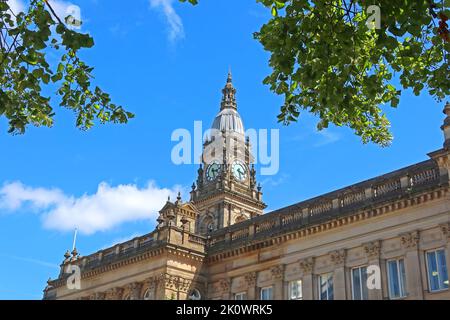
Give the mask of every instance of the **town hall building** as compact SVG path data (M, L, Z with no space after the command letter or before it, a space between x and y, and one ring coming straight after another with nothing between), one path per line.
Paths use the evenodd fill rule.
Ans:
M44 299L119 300L153 300L172 299L183 300L218 299L241 300L311 300L450 299L449 281L450 257L450 103L446 105L444 111L446 117L441 128L444 133L444 146L438 150L430 153L424 161L353 185L264 214L265 205L261 187L257 180L250 140L245 135L243 122L238 112L235 90L230 73L223 94L219 112L213 122L212 128L214 133L204 141L202 161L188 201L183 201L180 195L173 201L168 200L159 213L155 231L85 256L79 255L76 249L65 254L57 280L49 280L44 291ZM78 280L80 287L73 287Z

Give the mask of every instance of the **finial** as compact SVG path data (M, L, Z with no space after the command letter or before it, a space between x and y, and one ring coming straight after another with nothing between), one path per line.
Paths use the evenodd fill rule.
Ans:
M234 87L232 83L232 78L231 69L228 74L227 81L226 85L225 86L222 91L223 94L222 99L221 106L221 110L226 109L237 109L236 96L235 98L236 93L236 89Z
M227 79L227 83L231 83L232 81L232 76L231 67L229 67L228 75Z
M66 259L70 258L71 255L70 254L69 250L67 250L64 255L65 260Z
M262 188L261 184L259 182L257 188L258 192L261 192Z
M443 113L447 115L449 118L450 116L450 102L447 101L447 102L444 108Z
M167 201L168 202L170 202L170 198L171 199L169 194Z
M192 191L195 191L196 187L196 185L194 181L191 187L192 189Z

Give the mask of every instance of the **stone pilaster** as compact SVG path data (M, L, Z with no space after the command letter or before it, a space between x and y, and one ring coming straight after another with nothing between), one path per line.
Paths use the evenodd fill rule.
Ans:
M142 283L136 282L132 282L134 283L129 284L127 288L128 291L130 295L130 300L140 300L141 296Z
M419 251L419 247L420 235L419 231L414 231L400 235L400 239L402 247L405 251L405 261L406 283L406 289L407 297L411 299L416 299L423 300L423 286L422 284L421 273Z
M302 279L302 283L303 299L306 300L313 300L314 298L314 291L313 276L314 262L314 258L312 257L308 257L310 258L306 258L299 261L299 267L303 274Z
M274 282L274 286L273 299L276 300L282 300L284 299L283 295L284 289L284 272L285 266L283 265L279 265L271 268L271 273L272 279Z
M346 293L346 281L345 269L346 251L343 249L340 250L336 250L331 252L330 253L331 260L334 265L333 283L334 295L334 300L344 300L347 298Z
M146 279L143 284L144 289L143 292L144 295L147 290L150 292L150 296L151 300L152 300L156 299L156 295L157 283L157 278L153 277ZM144 296L143 298L145 298Z
M105 299L108 300L121 300L123 292L123 288L115 287L116 288L112 288L106 291L105 295Z
M367 267L376 266L379 272L379 276L381 277L381 264L380 260L381 246L381 242L378 240L374 241L363 244L363 248L367 258L368 263ZM368 300L382 300L383 294L381 287L381 279L377 279L374 281L379 281L380 285L380 289L372 289L368 288ZM367 282L361 285L367 286ZM373 282L372 285L376 285Z
M446 242L446 250L447 266L447 270L450 271L450 222L449 222L442 224L439 226L443 237Z
M219 288L221 291L222 295L222 299L227 300L228 300L232 299L231 294L231 279L227 278L225 279L221 279L219 282Z
M247 284L248 289L247 293L248 297L248 300L255 300L259 297L257 297L256 287L257 277L257 273L255 272L250 272L246 274L245 274L244 278Z

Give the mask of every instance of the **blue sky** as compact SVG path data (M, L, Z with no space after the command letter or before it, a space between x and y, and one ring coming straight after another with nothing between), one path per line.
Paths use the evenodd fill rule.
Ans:
M70 111L58 109L54 128L30 128L24 136L8 136L6 120L0 119L0 212L0 299L40 299L47 279L56 276L65 251L71 247L74 224L83 226L76 243L81 254L88 254L112 244L154 230L156 212L169 195L181 190L185 192L196 178L197 165L174 165L171 160L171 133L178 128L193 129L194 121L201 120L207 130L219 108L221 93L229 66L233 71L234 84L238 90L238 107L246 128L280 128L280 169L278 175L258 178L263 184L264 197L269 209L275 209L372 177L427 159L426 153L441 148L443 141L441 129L443 103L437 103L426 94L416 97L406 90L397 110L388 110L395 138L391 147L384 149L372 144L365 145L347 128L332 128L320 133L314 131L316 118L303 114L299 123L286 127L277 124L276 119L282 99L273 94L261 82L269 73L268 55L251 36L269 17L269 12L254 1L230 0L201 1L196 7L174 1L148 0L119 1L115 0L73 0L72 3L81 7L83 30L94 35L96 46L83 54L86 61L95 67L95 82L111 94L114 100L136 114L136 118L126 125L102 125L83 133L74 127L75 120ZM59 1L58 5L63 8L69 3Z

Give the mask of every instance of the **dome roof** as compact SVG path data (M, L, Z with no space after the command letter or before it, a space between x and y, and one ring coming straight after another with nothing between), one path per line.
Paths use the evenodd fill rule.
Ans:
M227 108L220 111L214 120L211 128L221 131L239 133L244 135L244 128L242 120L238 112L235 109Z

